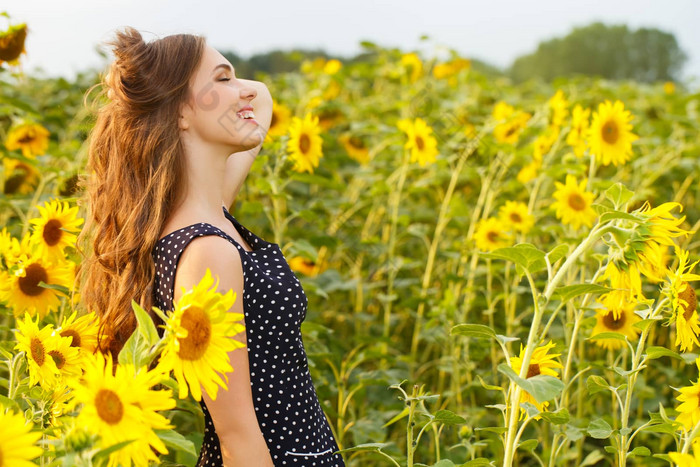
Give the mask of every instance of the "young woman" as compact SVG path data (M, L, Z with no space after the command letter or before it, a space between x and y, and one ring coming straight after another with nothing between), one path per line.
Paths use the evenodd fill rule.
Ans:
M146 43L136 29L124 28L111 43L116 58L102 84L108 92L108 102L100 109L90 142L86 190L87 220L79 242L91 247L81 267L80 293L85 306L101 315L100 350L116 356L137 325L130 305L132 298L149 311L153 305L168 311L181 294L199 282L208 267L219 280L219 292L235 291L237 299L230 311L244 314L246 330L239 338L247 346L228 353L235 371L228 373L228 391L220 390L215 402L204 393L201 405L205 419L205 434L197 465L236 467L283 465L316 466L345 466L341 454L318 400L309 372L299 326L306 316L307 297L277 244L267 242L243 226L229 211L266 136L272 116L272 99L265 84L236 77L234 66L200 36L183 34L169 36ZM206 339L206 328L198 338Z

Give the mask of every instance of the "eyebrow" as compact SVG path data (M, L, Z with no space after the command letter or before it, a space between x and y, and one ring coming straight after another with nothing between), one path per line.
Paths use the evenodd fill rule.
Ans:
M217 65L214 69L212 73L213 74L220 68L224 68L230 70L228 71L234 72L234 71L230 65L225 63L223 63L218 65Z

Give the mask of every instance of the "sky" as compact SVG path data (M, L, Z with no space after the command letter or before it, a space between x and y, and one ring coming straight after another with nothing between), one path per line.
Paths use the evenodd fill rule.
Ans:
M76 72L92 68L103 68L107 63L95 50L100 46L111 58L108 48L99 44L110 39L116 29L129 25L139 30L147 41L173 33L191 33L204 35L210 44L221 52L232 51L244 57L274 49L321 48L330 53L348 57L361 51L360 41L368 40L385 47L397 47L404 51L417 50L429 55L453 48L463 56L479 58L500 67L507 67L518 56L534 51L540 41L566 35L574 27L601 21L607 24L627 24L630 28L653 27L673 33L688 57L683 78L700 84L700 0L607 0L603 1L531 0L527 1L501 0L480 1L464 0L360 0L348 1L326 0L252 0L245 2L233 0L201 0L197 2L181 0L1 0L0 9L10 13L12 23L28 22L29 31L26 43L27 55L22 58L25 72L36 73L39 66L48 75L72 78ZM0 28L4 29L8 20L0 17ZM421 34L429 36L429 41L420 41Z

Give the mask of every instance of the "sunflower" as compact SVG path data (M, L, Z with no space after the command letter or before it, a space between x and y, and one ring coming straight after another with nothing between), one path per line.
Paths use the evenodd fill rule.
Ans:
M682 402L676 409L679 413L676 418L676 421L680 422L686 431L691 431L700 421L700 380L699 380L689 386L678 389L681 394L677 396L677 400ZM695 359L696 366L700 369L700 357Z
M15 334L17 342L14 348L25 352L28 364L30 378L29 383L31 387L38 383L45 389L49 390L53 388L59 379L60 370L58 368L56 362L49 353L51 349L55 348L59 338L53 334L53 327L50 323L39 330L38 321L34 322L29 314L25 313L24 321L18 319Z
M57 309L60 304L60 297L63 293L53 288L43 287L40 283L65 287L69 289L73 286L74 270L68 263L53 264L36 255L31 249L29 243L29 237L25 236L20 244L20 252L16 262L12 264L8 279L0 283L0 301L5 301L14 311L16 317L27 311L33 316L38 312L42 319L49 312Z
M345 119L345 116L342 111L340 107L336 104L332 104L325 106L318 111L319 126L323 131L327 131L337 125Z
M173 370L179 385L179 398L182 399L188 396L188 387L196 401L201 400L201 387L203 386L208 395L215 401L219 386L227 388L228 377L226 373L233 371L227 352L246 345L231 337L245 330L245 324L237 322L243 319L243 314L228 311L237 298L231 289L224 295L217 292L218 278L215 283L208 268L202 280L190 290L183 293L165 324L166 330L166 344L159 363L165 368ZM226 383L220 377L217 372L223 373Z
M336 59L333 59L329 60L325 63L323 68L323 72L328 75L333 75L337 73L342 67L342 63L340 60Z
M48 148L49 136L49 132L41 125L29 122L14 126L10 130L5 143L6 148L11 151L17 149L21 149L24 157L31 158L44 154Z
M505 205L501 206L499 210L499 217L505 226L510 226L514 230L519 232L526 233L534 226L535 217L531 215L526 204L522 202L506 201Z
M613 332L623 334L631 341L636 340L641 330L633 325L642 319L634 312L635 304L627 302L625 305L618 309L605 308L604 310L596 312L596 324L592 331L592 336L605 332ZM594 344L610 350L616 350L626 345L622 341L615 339L596 339Z
M322 98L326 101L330 101L337 98L341 91L341 87L336 80L331 80L327 87L322 94Z
M632 124L628 122L634 118L629 111L624 110L624 104L617 99L614 104L607 100L603 103L599 104L598 111L594 113L588 133L588 145L598 161L605 165L612 163L616 166L624 163L630 159L632 154L632 148L631 143L639 138L636 134L632 133Z
M552 127L562 127L569 112L568 107L569 103L566 99L562 90L560 89L556 91L555 95L550 98L548 102L548 107L550 111L549 122Z
M423 68L422 62L419 56L415 53L408 53L402 55L400 62L401 66L409 71L409 78L410 82L414 82L421 77Z
M473 236L477 248L482 251L490 251L498 248L510 246L512 243L512 235L506 231L507 229L503 222L497 218L491 217L486 219L482 219L479 223Z
M667 454L673 462L679 467L696 467L700 465L700 439L696 438L692 441L692 447L693 455L685 453L672 451Z
M289 265L292 270L296 272L300 272L306 276L314 276L318 274L313 271L317 271L317 264L313 261L300 256L296 256L289 260Z
M344 133L337 138L341 143L350 157L363 165L369 164L369 150L361 137L347 133Z
M611 261L607 265L604 272L600 278L601 281L608 280L610 285L611 291L601 295L598 300L608 308L613 310L616 317L618 312L629 302L635 302L645 300L642 290L641 275L636 262L628 263Z
M12 236L4 226L0 232L0 257L2 257L4 261L4 267L9 269L9 265L16 262L20 253L20 245L17 239Z
M65 257L65 248L74 246L79 227L83 222L83 218L77 217L78 207L69 207L69 203L53 199L38 207L40 217L31 219L30 223L34 226L31 241L36 247L36 255L54 262L61 262Z
M98 319L94 311L84 315L76 320L77 311L74 311L69 317L65 318L61 325L56 331L63 337L70 337L71 341L70 345L81 349L89 353L93 353L97 346Z
M531 114L521 111L517 111L505 122L497 125L494 129L494 136L498 142L510 144L515 144L518 142L520 133L525 127L531 116Z
M436 64L433 68L432 73L436 79L440 79L451 78L463 69L469 69L471 66L471 62L469 59L459 58L455 59L445 63Z
M544 155L548 153L554 143L556 142L560 132L559 127L549 126L542 134L538 135L533 143L533 158L541 162Z
M176 402L171 396L171 390L159 391L152 391L150 387L159 382L163 374L157 369L148 372L144 367L137 372L133 365L116 365L115 372L111 354L106 355L99 351L85 359L85 373L79 381L70 381L74 396L69 405L71 409L82 403L77 421L91 432L100 434L101 439L100 443L103 448L129 440L133 441L110 455L108 466L130 466L132 462L136 465L148 465L149 461L159 461L153 449L162 454L167 454L168 450L153 430L172 428L167 419L155 411L174 408Z
M668 249L667 245L662 245L652 240L643 241L641 251L637 251L637 256L639 260L637 262L640 272L652 282L657 283L663 281L668 272L666 265L670 256L666 253Z
M19 58L22 53L26 54L25 43L28 29L26 23L19 24L10 26L7 30L0 33L0 66L3 61L16 66Z
M674 93L676 89L675 83L671 81L668 81L664 82L663 87L664 92L668 95L674 94Z
M313 169L319 165L319 159L323 156L322 149L322 139L320 135L319 120L318 116L313 116L307 112L303 120L297 117L293 117L289 130L290 134L290 138L287 145L287 149L290 154L290 159L295 162L293 169L298 172L308 172L313 173Z
M52 426L58 427L63 425L61 417L69 412L69 403L73 396L73 394L68 385L60 385L55 387L49 396L49 407L50 405L49 413L48 424Z
M440 153L437 149L437 141L432 134L432 129L422 118L417 118L413 121L406 119L402 119L397 122L397 127L407 135L408 139L404 147L411 150L410 162L418 162L421 166L425 166L426 164L435 162L436 156Z
M287 134L291 118L291 110L285 105L277 101L274 101L270 127L267 133L268 138L275 136L281 136Z
M0 410L0 439L2 439L2 443L0 443L0 457L3 466L34 467L37 465L31 461L43 453L43 448L36 445L37 441L42 438L42 432L38 431L32 431L33 423L27 423L24 414L12 411L4 412Z
M552 208L556 210L556 217L562 219L562 223L571 225L577 230L582 224L590 228L597 217L596 211L591 206L596 194L585 191L587 180L585 176L578 185L576 179L573 175L567 173L565 184L558 182L554 182L557 189L553 196L557 200L552 204Z
M531 162L521 168L517 176L517 179L519 182L524 184L533 179L537 176L538 171L541 166L541 161L534 159Z
M670 202L664 203L652 209L646 200L643 205L633 213L642 215L649 230L648 238L665 245L672 246L676 246L672 239L673 238L694 233L696 231L689 231L681 228L680 226L684 221L686 216L676 218L671 212L674 208L679 207L682 212L683 206L677 202Z
M56 338L47 349L48 355L52 357L59 371L58 378L56 385L60 386L66 384L68 379L82 376L82 369L83 357L79 348L70 346L72 339L68 337L64 337L54 334Z
M576 156L578 157L582 157L586 148L586 137L589 127L590 109L585 109L581 106L577 104L573 109L572 116L571 128L567 136L566 143L572 147Z
M40 177L39 171L32 165L22 161L8 157L4 157L3 161L5 182L4 185L4 193L9 194L29 194L34 193L35 189L38 184Z
M563 368L562 364L554 359L562 354L548 354L549 350L553 348L556 344L551 341L547 344L535 348L531 357L526 378L529 378L541 374L559 377L554 368ZM536 406L541 413L549 404L547 401L540 403L526 391L522 390L519 404L525 402L529 402ZM510 358L510 364L512 369L519 375L525 350L521 342L519 356L514 356ZM526 411L521 408L521 414L520 419L524 418ZM536 416L536 421L542 417Z
M672 312L671 321L675 321L676 327L676 336L675 345L680 347L681 351L691 350L694 344L700 346L698 339L700 332L700 325L698 321L697 302L696 292L688 282L700 280L700 275L690 273L698 261L687 266L689 253L676 246L675 250L679 260L679 264L675 272L669 274L670 281L661 290L671 303Z

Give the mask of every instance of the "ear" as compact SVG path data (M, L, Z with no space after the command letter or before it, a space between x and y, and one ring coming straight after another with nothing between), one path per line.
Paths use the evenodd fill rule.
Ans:
M179 117L178 121L178 125L181 130L187 130L189 127L189 122L186 116L181 114Z

